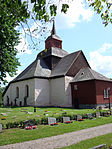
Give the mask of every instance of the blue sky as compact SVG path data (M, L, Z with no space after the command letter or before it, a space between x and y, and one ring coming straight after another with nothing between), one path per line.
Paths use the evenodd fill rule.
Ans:
M62 38L63 44L63 49L70 53L78 50L82 50L84 53L92 69L110 78L112 78L112 31L112 24L111 24L106 27L102 24L102 21L99 15L98 15L91 9L86 6L82 3L82 0L76 0L70 3L70 7L66 15L59 12L56 18L56 32L58 36ZM28 49L28 40L25 39L23 40L22 38L22 43L17 47L19 51L23 45L26 40L26 45L24 46L25 52L21 53L20 53L16 56L18 57L20 62L21 62L21 66L18 69L18 74L23 71L26 67L34 61L38 53L45 48L45 46L44 42L40 42L39 50L34 50ZM13 78L10 78L7 74L7 78L10 82ZM51 27L52 29L52 25L50 25Z

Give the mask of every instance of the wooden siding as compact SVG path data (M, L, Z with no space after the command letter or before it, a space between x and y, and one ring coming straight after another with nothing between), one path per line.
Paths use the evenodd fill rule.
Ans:
M104 98L104 89L107 91L108 86L110 89L109 93L110 95L110 100L112 104L112 82L105 81L101 81L97 80L95 81L96 87L96 97L97 101L96 99L98 105L99 104L108 104L109 102L109 98Z
M73 105L75 101L74 100L74 99L78 99L78 103L81 104L96 104L96 94L95 81L84 81L82 82L73 83L71 84L72 90L72 103ZM74 90L74 85L77 85L77 90Z
M78 73L80 69L86 67L90 67L83 53L81 52L79 56L77 58L75 62L74 60L74 62L69 69L66 75L68 76L72 76L73 77Z

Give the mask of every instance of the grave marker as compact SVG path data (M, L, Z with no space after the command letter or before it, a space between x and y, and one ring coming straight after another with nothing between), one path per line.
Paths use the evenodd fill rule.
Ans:
M67 123L65 122L70 121L70 117L63 117L63 123Z
M2 124L0 124L0 132L2 132Z
M92 119L93 117L91 113L87 113L87 117L88 119Z
M82 115L77 115L77 121L82 119Z
M100 112L96 112L96 116L97 118L100 117Z
M56 123L56 118L52 117L48 117L48 125L50 125Z

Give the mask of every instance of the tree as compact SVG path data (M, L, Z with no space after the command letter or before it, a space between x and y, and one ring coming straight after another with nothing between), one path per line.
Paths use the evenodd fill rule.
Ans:
M23 27L23 29L25 31L25 34L27 34L26 30L24 29L24 25L22 23L24 23L27 24L29 34L32 39L32 36L30 30L27 19L33 19L35 22L37 20L41 21L43 23L47 22L53 19L53 17L55 17L57 13L57 4L59 4L60 3L61 6L61 12L66 13L68 8L69 8L69 3L67 5L66 0L65 3L60 3L61 2L61 0L56 0L57 1L57 4L54 1L53 2L50 0L47 1L46 0L30 0L29 2L28 0L0 0L0 83L5 83L7 81L5 80L7 72L10 76L14 76L16 74L17 68L20 64L18 60L16 57L18 50L14 47L19 44L19 35L21 34L16 30L16 28L18 25L21 25ZM101 15L104 24L105 24L105 26L108 25L108 23L112 23L112 13L111 12L112 3L111 0L86 0L87 4L89 4L90 7L93 7L94 11ZM38 30L38 27L37 30ZM84 1L85 2L85 0ZM44 29L45 30L45 28Z
M50 17L56 16L56 14L57 6L53 4L51 5L49 0L49 7L50 13L48 13L46 3L47 5L46 0L31 0L31 2L29 4L28 1L16 0L0 0L0 84L3 83L5 84L7 81L5 80L7 73L12 77L13 76L16 74L17 68L20 64L17 58L16 57L18 50L14 47L18 45L19 41L19 37L20 33L16 30L16 27L21 24L23 28L24 28L22 24L23 23L27 24L27 19L32 18L36 20L41 20L45 22L49 21L50 19ZM64 4L62 6L61 12L62 11L65 13L67 11L68 5ZM32 7L32 11L29 10L29 5L33 6ZM33 16L32 14L33 11Z
M86 0L89 2L89 6L92 7L93 7L94 11L98 13L96 14L100 14L101 16L102 21L103 19L103 23L106 27L109 23L112 23L112 0Z

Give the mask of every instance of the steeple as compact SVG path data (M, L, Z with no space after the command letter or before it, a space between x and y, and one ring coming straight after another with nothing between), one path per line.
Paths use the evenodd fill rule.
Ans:
M60 49L62 49L62 41L59 36L56 35L55 22L53 19L53 26L51 31L51 35L46 39L45 44L45 49L50 49L48 48L54 47Z
M53 19L53 25L51 33L51 35L55 35L56 33L55 25L55 21Z

